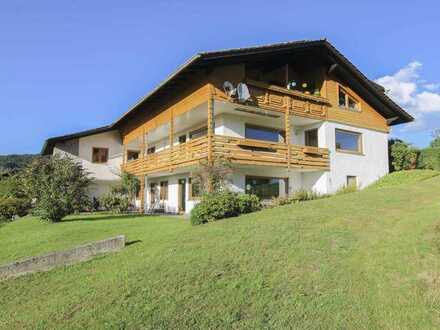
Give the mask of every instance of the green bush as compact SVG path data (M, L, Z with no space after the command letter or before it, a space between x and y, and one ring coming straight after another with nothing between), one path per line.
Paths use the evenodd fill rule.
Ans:
M30 199L35 200L35 214L39 214L42 219L54 222L59 222L63 217L83 210L90 205L90 200L87 193L92 180L89 176L89 173L83 168L81 164L71 158L56 155L49 157L37 157L20 172L19 179L21 193Z
M308 190L300 189L302 190L295 191L291 199L294 202L306 201L318 199L326 197L326 195L321 195L316 192Z
M8 221L12 220L16 216L21 217L27 215L31 207L31 204L29 200L24 198L7 197L0 199L0 218L4 219L4 220Z
M258 197L251 195L239 194L225 191L223 192L217 192L205 194L197 205L192 209L190 220L192 225L197 225L222 219L240 215L240 214L253 212L261 209L261 206Z
M130 200L129 196L122 194L121 194L114 190L113 190L106 194L105 194L101 197L100 204L103 208L114 213L123 213L127 211L129 209L130 205Z
M417 163L417 168L421 169L440 170L440 150L439 146L434 148L426 148L421 150L420 153Z
M396 171L414 169L417 167L418 150L413 147L409 144L402 141L399 141L394 143L391 147L391 155L390 153L392 166Z
M261 209L261 203L259 199L256 195L250 194L236 194L237 202L239 214L244 214L253 212L257 211Z

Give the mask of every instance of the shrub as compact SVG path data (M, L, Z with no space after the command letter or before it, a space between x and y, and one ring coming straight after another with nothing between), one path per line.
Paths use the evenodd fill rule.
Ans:
M402 141L398 141L393 144L391 148L391 158L393 167L396 171L412 169L416 168L418 155L418 150L413 147L409 144Z
M426 148L420 151L420 154L417 163L417 168L422 169L440 170L440 150L439 146L434 148Z
M197 225L225 218L236 216L243 213L249 213L261 209L261 206L258 197L251 195L239 194L225 191L223 192L217 192L205 194L197 205L192 209L190 221L193 225Z
M254 212L261 210L261 203L259 199L256 195L248 194L236 194L237 198L238 208L239 214L244 214Z
M284 205L291 204L293 202L290 198L286 197L273 197L270 204L271 207L276 207Z
M30 199L35 199L36 212L42 219L57 222L67 215L84 210L90 203L87 191L91 180L81 164L68 157L55 156L49 157L41 157L34 160L24 169L20 175L21 188L24 194Z
M313 200L326 197L326 195L321 195L316 192L308 190L300 189L302 190L295 191L291 199L293 202L306 201Z
M117 213L123 213L127 211L129 209L130 205L130 198L126 195L118 193L117 190L113 190L108 193L103 195L101 198L100 203L103 208L112 212Z
M31 207L31 204L29 200L24 198L7 197L0 199L0 217L7 221L11 220L16 216L21 217L27 215Z

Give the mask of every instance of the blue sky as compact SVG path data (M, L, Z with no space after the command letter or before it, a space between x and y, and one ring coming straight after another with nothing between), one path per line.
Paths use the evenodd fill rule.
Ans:
M112 122L196 52L301 39L314 39L326 37L371 79L379 79L390 91L390 95L419 118L414 125L394 127L392 134L422 147L430 142L432 129L440 128L440 49L437 44L440 23L438 17L440 5L434 1L405 2L401 1L258 1L72 1L15 1L3 1L0 5L0 154L19 153L38 153L46 138L101 126Z

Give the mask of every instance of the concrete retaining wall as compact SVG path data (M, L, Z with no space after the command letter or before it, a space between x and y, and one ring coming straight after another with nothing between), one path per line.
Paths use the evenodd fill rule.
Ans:
M46 271L58 266L66 265L89 260L96 256L104 253L120 251L125 245L125 236L121 235L116 237L83 245L69 250L58 252L53 252L45 255L34 257L19 261L14 262L6 265L0 266L0 281L6 279L23 275L28 273L40 271Z

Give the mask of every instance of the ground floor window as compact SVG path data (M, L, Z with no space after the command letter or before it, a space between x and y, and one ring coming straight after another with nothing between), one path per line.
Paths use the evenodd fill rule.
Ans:
M189 195L190 199L195 200L193 199L198 199L201 197L202 193L202 188L200 183L198 180L194 180L191 178L189 178Z
M280 191L280 180L282 180L278 178L258 177L246 176L246 183L245 181L246 189L246 193L257 195L261 200L265 200L274 198L279 197Z
M355 176L347 176L346 181L346 186L349 187L357 187L358 183L357 185L357 177Z

